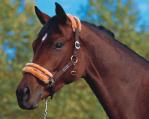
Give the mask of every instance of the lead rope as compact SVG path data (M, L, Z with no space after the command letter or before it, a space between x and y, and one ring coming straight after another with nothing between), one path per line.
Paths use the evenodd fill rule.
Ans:
M46 98L45 101L45 105L44 118L42 119L47 119L48 109L48 98Z

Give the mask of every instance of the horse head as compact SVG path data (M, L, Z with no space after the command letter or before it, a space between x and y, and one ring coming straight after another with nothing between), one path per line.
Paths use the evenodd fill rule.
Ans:
M80 23L81 24L77 18L66 14L63 8L57 3L56 4L56 14L53 18L41 12L37 7L35 7L35 11L39 19L43 26L40 31L36 39L34 40L32 45L34 54L33 58L31 63L27 63L25 67L23 69L23 77L17 89L16 93L18 101L19 106L24 109L33 109L37 107L39 102L49 96L51 96L65 85L79 79L85 74L85 65L83 47L82 48L79 33L81 29Z

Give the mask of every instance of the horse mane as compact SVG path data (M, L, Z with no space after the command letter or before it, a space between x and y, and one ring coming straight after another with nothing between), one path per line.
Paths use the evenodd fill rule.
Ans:
M149 63L145 58L137 53L131 49L126 45L121 43L120 41L115 39L115 34L114 33L103 26L98 26L94 24L84 21L83 22L84 24L88 26L88 27L94 31L96 31L98 33L103 32L101 33L106 33L104 34L108 36L112 39L114 40L109 40L113 43L111 44L116 44L116 46L117 46L121 49L126 52L131 56L136 58L137 59L142 62L143 61Z
M113 38L115 38L115 34L111 31L105 27L101 25L98 26L94 24L84 21L82 22L84 23L88 26L91 26L99 30L100 31L104 32L105 33L109 36Z

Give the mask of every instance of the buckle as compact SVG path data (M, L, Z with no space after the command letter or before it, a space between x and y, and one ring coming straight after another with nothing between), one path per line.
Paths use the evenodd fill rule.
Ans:
M72 70L74 71L71 71L71 75L73 76L77 75L77 71L76 70Z

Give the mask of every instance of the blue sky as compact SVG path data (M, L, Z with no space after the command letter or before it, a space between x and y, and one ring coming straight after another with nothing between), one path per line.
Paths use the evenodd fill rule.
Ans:
M53 3L57 2L61 4L67 13L70 13L77 16L81 17L83 20L83 12L81 12L80 6L86 6L88 4L87 1L88 0L36 0L36 3L35 4L44 12L50 15L51 16L53 16L55 13L55 4ZM140 19L139 19L140 21L138 22L146 24L149 26L149 0L145 0L139 1L141 0L135 0L136 4L136 8L138 8L140 12ZM84 12L84 9L83 10Z
M138 6L139 10L141 14L140 15L142 22L143 22L149 26L149 0L145 0L139 1L141 0L135 0Z
M35 4L43 11L48 14L52 16L55 15L55 2L56 2L60 3L63 7L65 9L66 13L70 13L72 14L80 17L82 14L78 12L81 11L80 6L86 6L87 4L87 0L43 0L45 1L41 0L36 0Z

